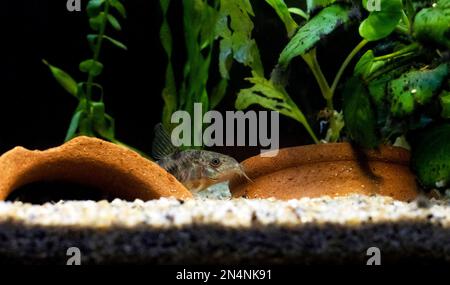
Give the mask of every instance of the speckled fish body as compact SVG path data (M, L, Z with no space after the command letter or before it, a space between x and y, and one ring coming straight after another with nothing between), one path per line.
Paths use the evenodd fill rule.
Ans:
M231 157L221 154L209 151L199 150L186 150L161 158L158 162L158 164L174 176L185 186L190 190L194 192L198 192L203 190L212 185L227 181L235 175L245 175L239 163Z

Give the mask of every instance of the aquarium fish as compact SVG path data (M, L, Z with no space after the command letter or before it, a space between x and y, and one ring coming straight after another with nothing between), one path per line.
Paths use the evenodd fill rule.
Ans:
M165 130L162 124L158 124L155 129L155 138L153 144L153 155L159 165L174 176L187 188L193 192L199 192L209 187L209 186L230 180L234 176L239 175L244 177L251 181L245 173L241 165L232 157L211 151L201 150L180 150L173 146L168 134Z

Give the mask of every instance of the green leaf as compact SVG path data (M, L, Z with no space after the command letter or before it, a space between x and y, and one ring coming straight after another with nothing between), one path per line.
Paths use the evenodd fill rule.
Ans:
M442 112L441 114L443 118L450 119L450 92L448 91L443 91L440 96L440 100L442 108Z
M104 23L106 18L106 14L104 12L100 12L97 16L94 17L89 19L89 22L90 26L93 30L98 32Z
M47 65L49 68L53 76L62 87L70 94L78 98L78 87L77 83L69 74L62 70L48 63L47 61L43 60L43 63Z
M279 59L279 63L281 67L286 67L291 61L295 57L306 54L310 50L315 47L322 37L331 33L338 27L349 21L349 10L339 5L334 5L326 8L310 20L302 27L301 27L282 52Z
M413 113L417 105L424 105L428 103L441 87L445 78L449 73L447 64L442 64L433 70L415 70L405 73L397 79L390 82L388 88L391 98L391 111L394 116L402 117Z
M360 76L365 79L366 78L370 76L374 72L382 67L386 64L386 61L376 61L375 58L374 54L372 50L368 50L360 59L356 65L354 71L354 75L359 76Z
M357 77L353 77L347 81L343 94L343 110L345 123L348 133L353 140L360 145L367 148L373 148L377 147L380 141L376 131L376 125L377 121L376 116L373 110L373 107L370 101L370 96L363 82Z
M104 4L105 0L90 0L87 5L87 13L90 18L93 18L99 15L102 9L102 5Z
M109 140L113 140L115 136L115 132L114 119L110 116L105 113L105 106L103 102L91 102L92 122L95 131L102 137Z
M115 136L115 119L109 115L105 113L105 124L101 127L103 128L97 128L96 130L103 138L107 139L116 143ZM133 148L131 148L131 149L140 153L142 153L141 152Z
M377 106L381 106L386 98L387 98L387 87L390 81L394 78L392 74L390 73L386 73L375 79L368 84L368 89L372 99Z
M288 8L288 11L292 14L298 15L299 16L305 19L305 20L309 20L309 15L301 9L300 8L292 7L293 8Z
M421 41L426 42L433 43L450 49L450 1L446 0L439 0L433 7L421 10L416 16L414 22L414 33L415 37Z
M220 10L217 19L215 31L216 35L220 37L219 69L222 77L228 79L233 59L242 64L249 67L263 77L264 72L262 63L260 57L259 50L255 41L252 36L254 26L251 17L254 14L249 0L221 0Z
M127 16L126 10L123 4L118 0L110 0L110 3L112 7L116 9L123 18L126 18Z
M113 15L109 14L107 15L108 21L111 25L112 27L118 31L121 31L122 29L122 28L119 22Z
M292 37L296 31L298 27L298 25L293 19L284 0L266 0L266 1L276 12L285 25L288 35L288 37Z
M87 34L87 39L89 46L93 52L94 52L96 44L97 38L98 40L99 35L95 34L89 34L88 36Z
M177 92L175 77L172 64L172 36L170 27L168 23L167 16L168 9L170 4L170 0L160 0L160 5L162 10L163 16L163 22L160 31L160 36L162 45L167 56L168 60L166 71L165 86L163 90L162 95L164 102L163 112L162 119L162 123L166 130L170 130L171 121L171 117L173 113L177 110L178 105Z
M307 0L307 10L309 14L319 8L325 7L337 1L335 0Z
M97 61L92 60L94 59L89 59L82 62L79 67L80 71L91 74L91 75L96 76L100 75L102 73L103 69L103 64Z
M77 110L72 118L65 138L65 142L69 141L75 137L79 127L80 121L81 120L83 115L84 115L84 111L82 110L78 110L77 108Z
M415 137L416 145L413 145L412 154L412 167L423 186L429 188L448 186L450 181L450 124L447 123L440 126L435 127L426 130Z
M253 77L246 79L253 84L253 87L241 90L235 103L236 109L241 110L247 109L250 105L259 105L270 110L276 111L301 123L306 129L314 140L318 142L317 138L311 129L304 115L298 107L292 100L288 94L282 86L276 85L271 81L261 77L254 73L253 72Z
M362 22L359 28L359 32L362 37L369 41L374 41L379 40L388 36L394 31L398 24L402 16L403 11L402 0L380 0L380 11L371 11L369 17ZM367 0L363 0L364 7L367 7Z
M111 43L115 46L121 49L126 50L128 49L126 45L119 41L112 38L108 36L105 35L102 37Z

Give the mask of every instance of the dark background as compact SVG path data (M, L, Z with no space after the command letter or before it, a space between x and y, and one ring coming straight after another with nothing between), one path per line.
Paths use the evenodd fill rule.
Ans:
M58 85L42 62L42 58L63 69L80 81L86 80L85 75L78 71L78 64L91 56L85 37L90 32L85 12L67 12L65 0L10 0L3 3L0 12L2 32L1 39L2 53L0 81L0 153L19 145L34 149L43 149L61 144L77 102ZM101 60L105 65L104 73L96 80L104 86L107 112L116 119L116 131L118 139L150 154L154 125L160 121L162 106L161 91L164 85L164 74L166 66L166 58L159 41L159 29L162 20L158 0L129 0L124 3L128 11L128 20L122 21L123 31L118 34L109 32L128 46L128 52L106 45L102 52ZM256 14L254 36L257 40L268 76L287 40L284 28L274 12L264 1L252 1ZM295 60L291 72L289 92L314 125L316 114L324 104L312 75L307 71L306 66L301 60ZM324 64L323 69L330 81L348 52L357 44L358 38L353 35L352 39L342 39L338 36L333 36L318 50L319 60ZM170 10L170 20L174 30L175 70L180 73L184 60L181 14L181 1L173 1ZM312 143L301 125L289 119L281 117L281 147ZM234 109L234 103L238 89L248 86L243 79L250 75L249 71L235 64L232 72L233 78L225 100L219 107L221 111ZM258 149L227 148L220 151L232 154L240 160L257 153ZM84 7L88 0L81 0Z

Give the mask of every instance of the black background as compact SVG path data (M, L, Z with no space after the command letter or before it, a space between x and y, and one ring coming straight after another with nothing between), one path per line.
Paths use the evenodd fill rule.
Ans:
M6 151L19 144L32 149L43 149L61 144L77 102L60 87L50 74L42 59L65 70L79 81L85 81L85 75L78 71L79 62L91 56L85 37L90 32L85 12L67 12L65 0L8 0L1 9L2 51L0 86L0 152ZM162 106L161 91L164 85L164 74L166 66L166 57L159 42L159 30L162 19L158 0L128 0L124 2L128 12L128 19L122 22L123 32L110 34L125 43L130 48L127 52L105 45L100 59L105 65L104 73L96 80L104 86L107 112L116 118L117 138L150 154L154 125L160 121ZM268 76L287 40L284 28L274 12L264 1L252 1L256 14L254 35L259 45L266 71ZM312 75L307 71L306 66L301 60L294 60L288 91L314 124L316 113L324 104ZM330 80L347 54L360 40L352 34L348 40L335 35L317 50L326 75ZM173 1L170 10L170 20L174 31L175 69L179 76L184 61L183 38L181 16L181 1ZM301 125L287 118L281 118L280 134L282 147L303 144L312 142ZM234 102L239 89L248 85L243 79L250 75L249 71L235 64L232 72L233 78L225 100L219 107L221 111L234 109ZM219 151L232 154L240 160L257 153L258 149L227 148ZM84 7L88 0L81 0Z

